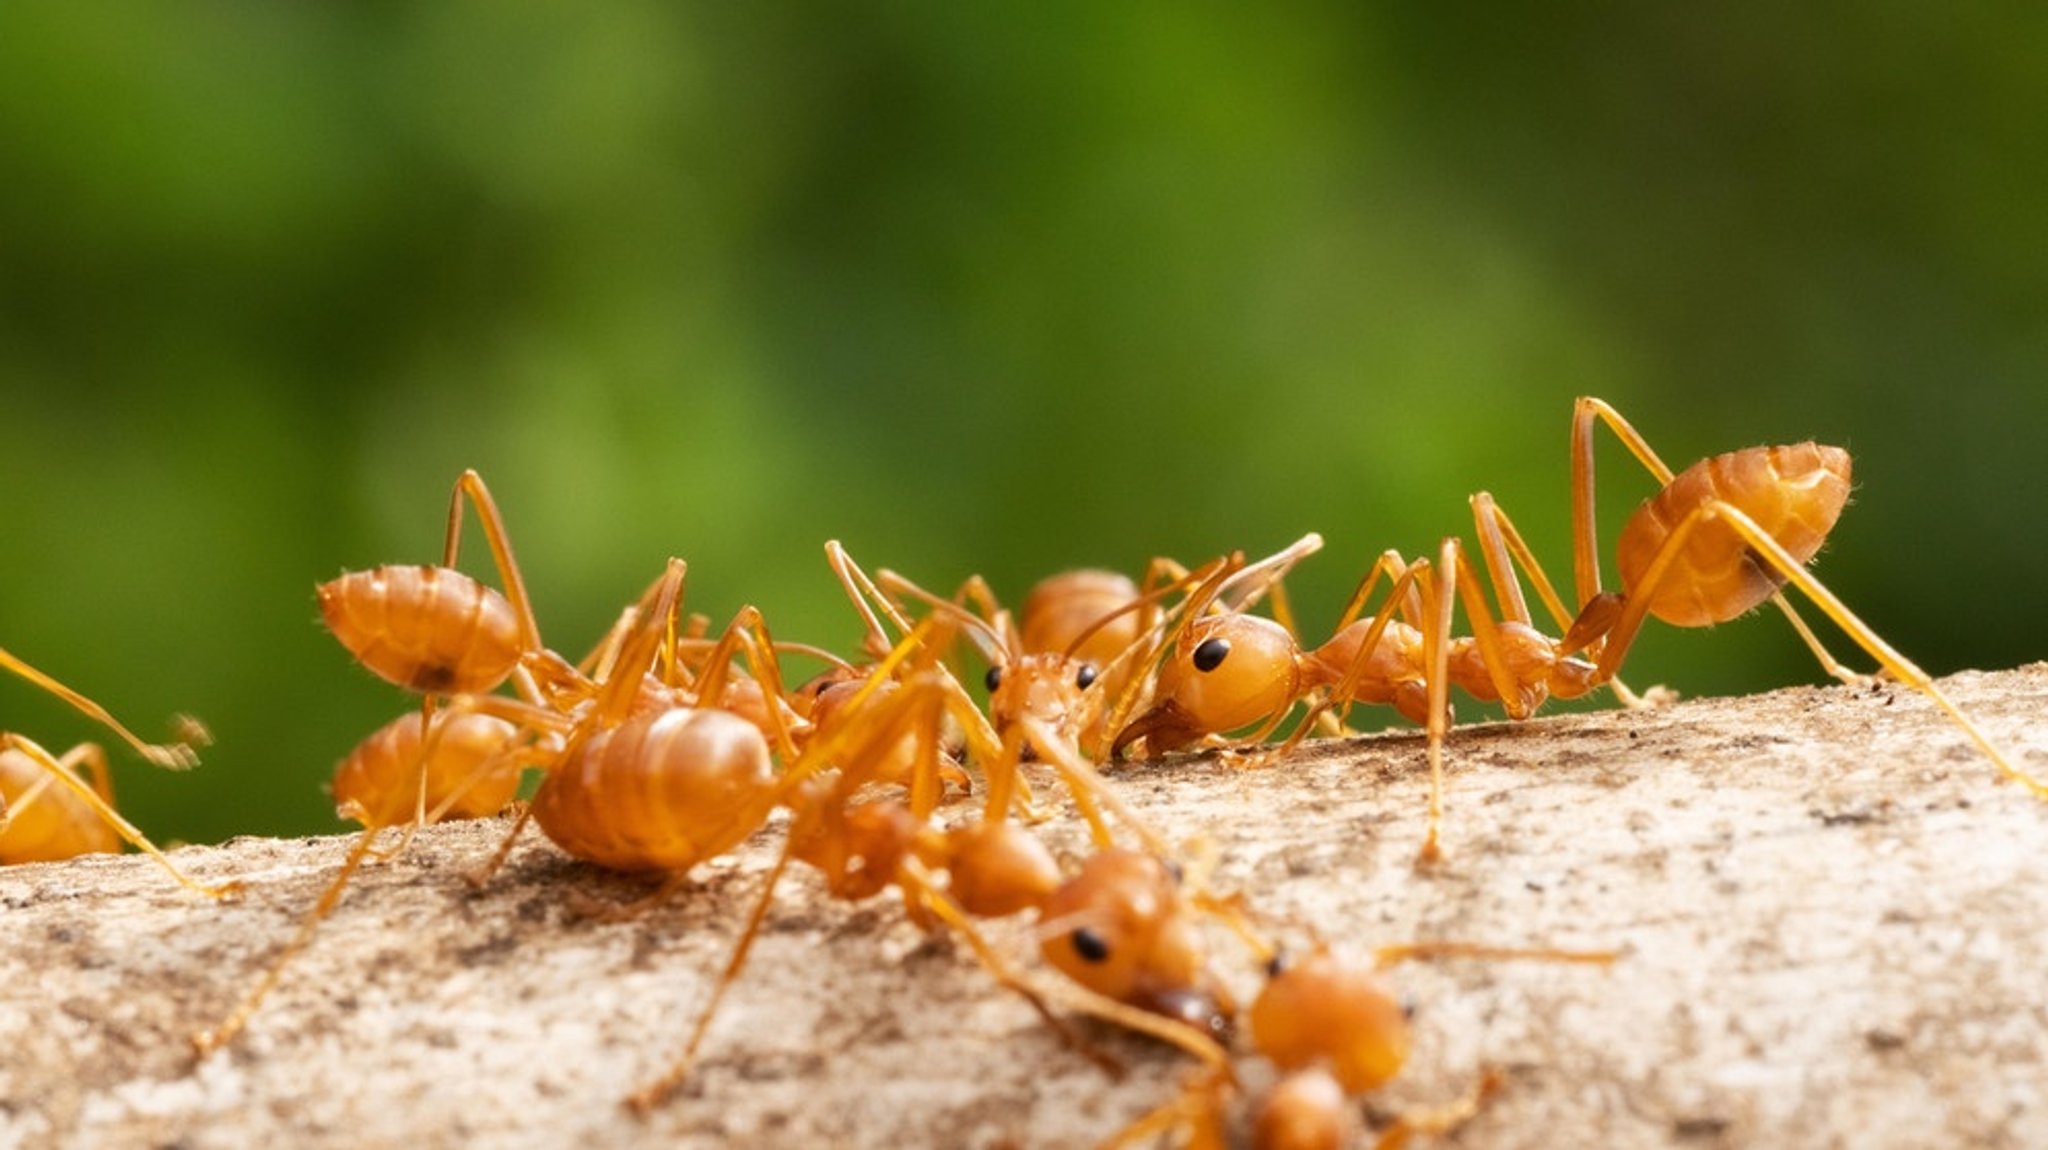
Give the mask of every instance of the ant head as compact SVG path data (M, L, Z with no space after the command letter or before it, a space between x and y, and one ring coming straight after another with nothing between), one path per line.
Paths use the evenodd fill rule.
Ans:
M1226 1039L1232 1026L1233 1001L1208 968L1203 946L1190 906L1182 899L1174 871L1154 857L1136 851L1108 849L1091 856L1079 874L1051 894L1041 911L1041 920L1055 930L1040 943L1046 959L1079 984L1105 996L1183 1022L1219 1040Z
M1057 728L1072 727L1088 706L1083 694L1098 678L1094 664L1051 653L1013 655L1006 663L991 665L985 680L990 692L988 709L991 723L999 731L1005 731L1027 715Z
M826 733L838 731L844 723L855 721L864 711L856 712L851 706L865 688L871 704L879 703L899 688L900 684L894 679L871 683L857 675L842 675L835 671L804 684L792 698L792 709L809 720L813 732Z
M1225 613L1201 617L1187 624L1171 656L1158 669L1151 709L1128 724L1114 742L1117 751L1142 737L1153 754L1186 745L1206 734L1235 730L1272 717L1288 708L1301 693L1300 650L1291 632L1273 620L1245 614Z
M851 697L864 680L858 669L850 666L834 666L800 685L789 696L789 705L797 714L814 722L820 721L822 714Z
M899 803L887 801L858 803L848 807L831 800L818 806L799 810L791 828L795 855L824 873L827 887L836 898L857 901L875 896L893 884L903 862L915 843L920 823Z
M1354 1096L1381 1086L1399 1071L1409 1051L1409 1030L1405 1008L1371 970L1346 964L1321 950L1279 967L1250 1008L1250 1024L1254 1045L1282 1070L1293 1071L1322 1061L1347 1095Z

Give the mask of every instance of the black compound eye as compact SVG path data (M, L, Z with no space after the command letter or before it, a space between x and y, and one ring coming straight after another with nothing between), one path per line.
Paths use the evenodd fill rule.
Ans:
M990 666L983 680L987 689L992 693L998 689L1002 676L1002 670L1000 666Z
M1403 1018L1412 1022L1418 1010L1418 1003L1412 994L1403 993L1400 998L1399 1005Z
M1193 653L1192 660L1196 669L1202 672L1212 671L1221 664L1230 652L1231 647L1228 640L1220 637L1212 637L1198 645Z
M1292 966L1292 956L1284 950L1277 950L1266 964L1266 973L1269 979L1278 977Z
M1083 664L1079 669L1076 675L1075 681L1078 688L1085 689L1092 685L1098 678L1098 672L1092 664Z
M1083 927L1073 931L1070 937L1075 951L1080 958L1091 963L1099 963L1107 960L1110 954L1110 944L1099 934L1091 928Z

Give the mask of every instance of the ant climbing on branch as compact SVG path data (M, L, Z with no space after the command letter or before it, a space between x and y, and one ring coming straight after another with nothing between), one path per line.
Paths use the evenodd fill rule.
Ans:
M1355 702L1389 703L1426 728L1432 792L1423 860L1438 858L1442 803L1442 750L1450 723L1449 689L1454 685L1481 701L1500 702L1510 719L1525 719L1550 696L1577 697L1606 684L1633 705L1615 677L1643 622L1651 615L1677 626L1701 626L1734 618L1775 599L1829 674L1852 683L1863 679L1833 659L1781 594L1794 586L1894 678L1927 696L2011 779L2048 798L2048 785L2019 770L1923 671L1887 644L1806 569L1848 501L1851 464L1846 450L1811 443L1753 448L1717 455L1674 474L1613 407L1586 397L1575 404L1571 441L1575 611L1569 611L1504 510L1484 491L1470 497L1481 558L1498 606L1489 605L1478 571L1457 537L1444 538L1433 560L1385 553L1362 580L1330 641L1306 651L1286 627L1242 614L1189 611L1156 680L1153 707L1117 733L1113 754L1141 742L1156 755L1208 735L1262 724L1255 740L1273 732L1296 701L1314 697L1309 714L1279 748L1253 760L1261 764L1298 742L1326 709L1344 713ZM1631 515L1616 543L1621 590L1602 590L1593 507L1594 433L1604 423L1662 486ZM1554 639L1536 627L1516 570L1530 581L1563 637ZM1454 611L1462 603L1472 634L1452 637ZM1382 581L1387 598L1369 619L1362 612Z

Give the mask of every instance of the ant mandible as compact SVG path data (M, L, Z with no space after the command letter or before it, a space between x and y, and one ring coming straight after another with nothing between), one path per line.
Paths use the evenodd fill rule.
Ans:
M1570 614L1505 512L1484 491L1471 497L1480 551L1500 609L1496 615L1458 538L1444 538L1434 562L1384 554L1359 585L1329 642L1306 652L1284 626L1242 615L1190 613L1157 680L1153 708L1118 732L1113 754L1142 739L1153 755L1211 734L1263 723L1258 739L1275 729L1293 703L1315 693L1321 697L1275 755L1296 743L1325 709L1361 702L1389 702L1426 728L1431 776L1430 816L1422 859L1437 858L1441 817L1442 748L1450 721L1448 691L1453 684L1482 701L1500 701L1510 719L1525 719L1550 695L1569 698L1607 684L1634 703L1614 677L1647 616L1682 627L1730 620L1775 599L1829 674L1851 683L1865 679L1831 657L1780 591L1793 585L1893 677L1927 696L1980 747L2002 773L2047 798L2048 785L2017 769L1925 673L1884 641L1806 570L1849 499L1850 458L1845 450L1811 443L1750 448L1708 458L1675 475L1616 410L1599 399L1581 398L1575 406L1571 442L1574 573L1579 609ZM1594 434L1604 423L1663 486L1635 511L1616 542L1622 591L1602 591L1597 553L1593 475ZM1535 628L1516 569L1530 580L1564 637L1551 638ZM1380 581L1388 581L1387 600L1369 620L1360 615ZM1451 638L1453 610L1462 601L1473 634Z

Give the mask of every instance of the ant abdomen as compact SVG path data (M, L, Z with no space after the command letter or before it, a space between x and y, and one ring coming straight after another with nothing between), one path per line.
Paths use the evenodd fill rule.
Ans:
M5 815L0 831L0 865L61 861L84 854L119 853L121 838L98 813L75 799L71 793L51 784L46 768L22 750L0 748L0 813Z
M1850 493L1851 459L1844 449L1811 443L1758 447L1713 456L1685 468L1630 517L1616 544L1616 559L1624 589L1638 588L1669 533L1696 509L1720 501L1740 510L1781 545L1797 564L1805 564L1817 553L1845 507ZM1734 528L1709 520L1694 530L1677 559L1678 569L1655 587L1647 610L1658 618L1676 626L1702 626L1733 619L1762 604L1785 583L1784 575L1758 556Z
M1342 962L1321 950L1273 974L1248 1011L1253 1043L1282 1071L1293 1071L1320 1064L1325 1066L1346 1093L1355 1096L1377 1088L1398 1074L1409 1052L1410 1034L1404 1009L1372 970Z
M1101 619L1137 600L1141 593L1135 581L1118 572L1090 568L1065 571L1046 577L1033 587L1024 602L1018 622L1023 651L1031 653L1064 652L1074 659L1101 664L1109 661L1137 641L1144 627L1136 614L1125 614L1106 626L1096 626ZM1068 650L1091 626L1096 628L1077 650Z
M516 797L521 766L509 748L519 728L504 719L472 712L445 711L434 718L434 736L423 755L420 712L412 711L392 721L362 740L336 768L331 795L347 815L373 827L391 826L412 819L420 796L414 770L425 772L425 807L447 818L475 818L496 814Z
M422 565L385 565L366 571L350 572L317 587L322 616L335 636L362 664L389 682L420 693L483 694L494 689L508 677L525 652L518 613L506 596L453 568Z
M729 712L695 708L675 708L629 719L616 727L592 733L550 772L531 802L533 817L555 843L574 856L614 870L679 872L731 848L758 828L766 814L772 780L770 748L755 724Z

